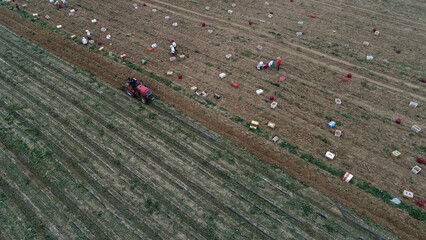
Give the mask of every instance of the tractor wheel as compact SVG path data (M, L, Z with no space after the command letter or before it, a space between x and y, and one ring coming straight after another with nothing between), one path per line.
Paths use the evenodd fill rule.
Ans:
M133 92L131 90L127 89L126 91L129 96L133 96Z
M141 101L143 104L147 104L148 102L148 100L144 97L142 95L141 100Z

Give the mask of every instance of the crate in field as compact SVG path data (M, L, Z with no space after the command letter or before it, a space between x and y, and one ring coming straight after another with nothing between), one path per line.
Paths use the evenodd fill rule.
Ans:
M413 198L414 196L413 192L412 192L405 190L403 192L403 196L409 198Z
M341 99L340 98L336 98L335 101L336 104L341 105Z
M419 126L415 125L414 124L411 128L411 130L417 133L418 133L422 130L421 129Z
M398 151L396 150L392 152L392 156L395 158L397 158L402 154Z
M416 108L418 105L418 103L413 101L410 101L409 106L413 108Z
M340 130L336 130L335 133L335 137L341 137L342 131Z
M329 151L325 154L325 157L329 159L329 160L333 160L335 156L335 154L334 154Z
M276 141L277 143L279 139L278 136L274 136L272 139L272 142L276 143Z
M254 120L252 120L250 126L250 128L254 129L258 129L256 128L259 126L259 122Z
M421 168L420 167L416 165L417 166L414 166L411 170L412 173L417 174L423 169Z
M342 180L349 183L350 181L353 177L353 175L348 172L347 172L343 175Z

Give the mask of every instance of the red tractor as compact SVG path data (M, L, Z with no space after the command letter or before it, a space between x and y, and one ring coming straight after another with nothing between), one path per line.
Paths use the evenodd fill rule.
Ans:
M123 86L128 95L133 97L137 97L141 99L142 103L146 104L155 99L155 98L152 93L152 91L148 89L142 81L139 82L139 81L134 78L132 78L128 77L128 82L123 83L122 88Z

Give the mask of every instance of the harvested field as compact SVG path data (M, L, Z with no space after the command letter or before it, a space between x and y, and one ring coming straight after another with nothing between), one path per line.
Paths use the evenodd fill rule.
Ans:
M41 17L34 21L42 30L24 24L10 27L48 49L80 66L89 68L92 73L117 87L129 74L142 79L149 77L148 84L161 99L199 121L212 130L227 137L265 161L279 166L292 176L319 190L324 194L387 228L400 237L416 238L424 232L415 228L425 220L425 210L416 206L417 199L425 199L424 171L416 176L409 171L425 153L424 130L416 134L410 130L412 125L423 126L425 120L423 79L426 75L424 58L425 24L422 18L424 6L414 1L377 3L373 1L301 1L280 3L271 1L268 7L262 2L239 1L234 9L229 1L147 1L146 8L137 0L139 9L135 9L132 2L108 1L101 2L73 1L70 7L79 8L74 16L68 16L68 10L57 10L46 1L31 1L25 10L29 13L37 12ZM23 75L40 78L39 89L27 89L34 97L53 96L53 88L64 103L55 105L46 98L41 98L45 111L58 112L58 116L51 119L52 137L78 133L85 136L80 139L66 138L74 143L66 146L71 159L84 155L91 155L90 168L101 180L118 173L113 164L125 158L132 167L142 161L149 164L157 161L158 176L150 176L148 169L137 169L141 175L157 184L151 189L161 189L178 202L188 204L174 208L188 211L188 221L216 212L214 223L220 233L242 219L235 212L251 209L246 201L236 202L234 188L222 189L233 177L223 178L219 172L202 179L204 170L194 171L194 164L226 170L232 175L246 164L232 165L219 146L214 150L209 142L197 133L175 124L176 120L151 107L135 107L137 103L124 105L121 101L92 102L90 91L77 85L67 89L45 78L41 66L34 69L38 75ZM90 46L85 49L79 46L53 50L78 43L85 34L84 29L90 29L95 40L103 42L106 57L110 50L115 56L103 60L84 59L87 63L77 63L83 51L97 52L98 47ZM278 236L280 230L272 228L275 216L253 215L245 224L241 236L253 234ZM145 232L161 230L168 237L167 227L177 216L170 215L156 230L147 224L135 225L126 222L126 228ZM201 231L211 223L193 220L182 227L182 239ZM255 70L256 63L275 59L279 56L284 59L280 70ZM200 189L206 189L214 195L225 196L223 205L208 204L206 210L198 200L198 193L205 196L199 200L204 203L210 196ZM186 54L186 60L169 61L170 38L178 42L178 54ZM397 208L389 202L392 197L402 198L402 190L414 191L415 199L407 200ZM54 68L62 69L75 79L90 78L83 72L65 64ZM353 184L342 183L340 178L346 170L355 175ZM142 130L133 125L139 125L151 141L146 142L129 133ZM189 90L193 85L209 93L208 98L202 98ZM134 180L117 178L107 184L117 187ZM117 58L124 53L129 57L122 63L131 69L115 71L122 61ZM239 186L251 177L243 174L246 178L232 186L246 192L253 187ZM260 121L260 129L250 132L247 127L251 120ZM275 109L270 109L269 95L274 95L279 106ZM303 226L296 229L305 237L319 238L322 232L303 235ZM176 186L184 190L193 187L193 192L182 194L174 193ZM97 85L97 81L88 85L105 95L109 93ZM17 46L11 43L5 57L12 57ZM332 162L323 156L329 150L337 156ZM128 140L141 144L135 149L125 147ZM122 199L137 199L141 197L131 191ZM174 168L184 172L185 179L172 174ZM350 71L354 75L347 83L340 80ZM277 146L268 141L275 135L281 137ZM97 209L98 201L88 202L87 209ZM160 45L152 53L145 49L153 43ZM333 137L335 128L343 131L342 138ZM398 159L390 156L394 149L403 153ZM51 31L55 31L65 38L60 43ZM159 217L151 217L147 223L164 221ZM408 107L410 101L419 102L417 109ZM58 62L55 58L42 55L47 62ZM67 98L57 92L65 89L71 95ZM277 124L274 130L266 126L269 120ZM336 121L334 130L327 127L328 121ZM370 30L375 27L381 32L377 37ZM121 211L118 207L115 212L101 218L106 219ZM255 95L256 89L264 89L264 95ZM334 103L335 97L343 100L341 106ZM221 100L213 99L213 93L220 93ZM374 61L364 60L367 55L374 55ZM238 89L230 87L232 82L240 83ZM280 201L276 195L269 195L275 203ZM4 18L0 20L6 26L12 22ZM73 144L87 146L77 151ZM227 74L225 80L217 77L223 72ZM4 17L13 13L3 8ZM393 121L398 118L403 120L399 126ZM21 16L30 20L31 16L20 12ZM70 41L70 36L76 34L78 40ZM41 19L46 14L51 17L49 21ZM251 220L265 225L250 225ZM54 29L59 23L64 27L60 30ZM296 37L296 32L303 32L302 38ZM111 40L105 40L105 34L111 34ZM369 41L369 47L363 47L363 41ZM170 69L175 73L171 76L165 75ZM286 82L279 81L280 76L286 76ZM177 73L184 75L182 80L177 79ZM270 11L274 12L272 19L267 17ZM141 59L147 60L147 65L140 64ZM194 178L199 178L196 184L190 184ZM172 27L173 21L179 24L177 28ZM261 51L256 49L257 44L263 46ZM96 17L98 24L89 22ZM51 68L49 75L58 72ZM233 54L228 61L225 54ZM140 198L141 205L148 200ZM231 236L222 233L219 238ZM100 32L103 26L108 32ZM400 55L394 52L402 48ZM203 8L210 5L209 12ZM304 21L301 28L297 22ZM121 234L118 228L115 237ZM251 202L258 206L261 202Z
M0 54L2 83L1 96L1 173L2 211L10 213L2 215L2 220L10 226L14 214L21 214L21 222L13 223L14 228L8 230L14 238L28 237L41 238L96 238L133 239L137 238L168 239L196 239L287 238L343 238L384 236L394 238L382 229L365 222L347 211L348 220L334 212L340 207L322 195L233 146L158 101L152 106L147 107L135 102L123 93L114 89L99 81L91 75L61 60L55 56L2 28L0 40L2 48ZM367 227L376 233L371 234L360 226ZM18 207L23 212L13 211Z

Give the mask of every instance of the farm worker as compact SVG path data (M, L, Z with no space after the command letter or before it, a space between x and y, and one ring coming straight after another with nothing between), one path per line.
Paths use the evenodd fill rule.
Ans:
M62 0L63 7L66 8L67 8L67 5L66 0Z
M18 1L15 1L13 2L15 7L16 7L17 10L20 10L19 6L17 2ZM12 9L13 11L13 6Z
M58 11L59 9L59 2L57 0L54 4L57 8Z
M128 79L130 87L131 85L132 87L136 94L137 91L136 84L137 84L137 80L135 78L131 78L129 77Z
M84 36L82 39L82 43L85 45L87 45L88 42L86 38Z
M175 56L176 52L176 49L172 46L174 45L170 45L171 51L171 55L174 56Z
M91 34L89 30L86 30L87 33L87 37L90 41L91 39Z
M281 59L282 58L278 57L277 64L277 70L278 72L281 64Z
M257 70L261 70L263 66L263 62L261 60L256 67Z
M175 41L173 40L171 40L172 45L174 48L177 53L177 45Z
M273 60L268 63L268 67L272 70L275 63L275 60Z

